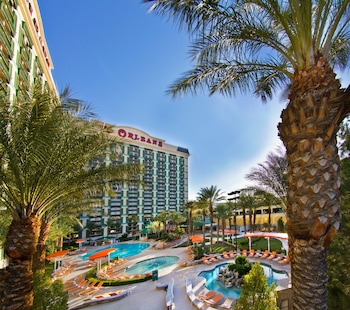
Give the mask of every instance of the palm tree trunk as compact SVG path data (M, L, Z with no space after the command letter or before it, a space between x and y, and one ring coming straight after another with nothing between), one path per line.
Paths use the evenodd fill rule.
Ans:
M2 305L2 309L24 309L22 310L32 309L33 305L33 283L32 260L39 234L40 219L31 217L33 218L28 218L14 219L10 225L6 240L4 247L6 255L9 257L9 264L5 269L1 270L0 277L0 304Z
M202 225L203 241L203 249L205 245L205 231L206 233L205 222L206 214L204 210L202 214L203 220Z
M246 233L246 212L245 208L242 208L243 212L243 219L244 233Z
M210 224L210 253L212 253L213 236L213 207L211 204L209 207Z
M46 247L47 249L46 243L48 236L50 228L50 224L46 222L42 222L40 229L40 232L37 245L36 250L34 254L32 268L34 273L37 271L44 273L45 271Z
M282 113L282 121L279 125L279 132L287 151L288 166L287 225L288 230L293 292L293 309L299 310L306 309L323 310L327 309L326 297L327 271L326 254L330 243L333 239L340 225L340 163L337 150L336 135L344 115L344 98L341 98L344 93L340 89L340 85L329 66L320 58L318 64L313 70L296 74L288 106ZM305 89L311 89L310 93L305 93Z

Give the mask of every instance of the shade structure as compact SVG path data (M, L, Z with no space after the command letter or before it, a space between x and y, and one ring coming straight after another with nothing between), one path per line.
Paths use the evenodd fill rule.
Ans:
M63 251L58 251L51 254L47 256L46 257L47 260L61 258L65 256L69 251L70 250L61 250Z
M248 233L244 235L245 238L249 238L249 250L251 250L251 238L254 237L266 238L268 241L268 251L270 251L270 240L271 238L278 239L281 241L283 246L287 253L288 253L289 248L288 243L288 235L287 233L283 233L265 232L257 232L253 233Z
M110 260L110 253L115 251L118 249L116 248L108 248L110 249L105 249L95 253L91 255L90 254L89 260L96 261L97 261L97 271L99 271L101 267L101 260L106 257L108 257L108 264L110 263L109 258Z
M203 237L201 236L195 235L193 236L189 236L189 239L194 243L203 242Z
M91 255L90 254L89 260L93 260L92 261L97 259L101 259L106 257L112 252L116 251L118 249L116 248L108 248L110 249L105 249L95 253Z
M82 244L86 241L83 239L79 239L74 242L79 245L79 249L81 249Z
M47 260L54 260L54 271L56 271L57 267L58 269L60 265L63 258L69 251L70 250L61 250L63 251L58 251L51 254L47 256L46 257Z

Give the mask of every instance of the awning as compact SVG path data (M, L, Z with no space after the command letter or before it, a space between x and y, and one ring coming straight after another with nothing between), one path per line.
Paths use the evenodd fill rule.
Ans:
M189 239L194 243L203 242L203 237L198 235L193 235L195 236L189 236Z
M103 258L108 256L109 254L109 253L113 252L117 250L117 248L110 248L108 249L102 250L91 255L90 254L89 260L94 260Z
M51 254L47 256L46 257L47 260L53 259L60 258L64 257L69 251L70 250L61 250L63 251L58 251Z

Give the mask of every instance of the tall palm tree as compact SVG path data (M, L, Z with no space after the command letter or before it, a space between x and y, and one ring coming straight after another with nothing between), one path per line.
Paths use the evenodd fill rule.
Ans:
M209 209L210 223L210 252L212 252L213 234L213 226L214 218L213 220L214 212L214 204L219 201L224 199L224 198L221 193L221 190L216 187L218 186L213 186L209 187L201 188L199 192L198 191L198 196L200 201L206 201Z
M188 200L184 205L184 209L187 214L187 232L188 236L192 235L193 231L193 212L196 206L195 205L195 201L191 200Z
M349 0L291 0L287 1L265 0L220 1L214 0L157 0L151 2L151 9L163 16L172 18L191 33L194 41L191 50L195 67L170 86L169 93L174 96L180 96L186 93L195 93L199 89L207 88L210 94L219 93L233 97L237 91L252 92L264 101L273 97L276 91L284 90L288 98L278 126L279 135L285 146L288 161L287 194L287 223L289 238L289 254L291 265L294 309L327 309L326 300L327 267L326 260L327 249L338 231L340 224L340 167L336 139L336 134L342 121L350 111L350 88L343 90L335 72L348 67L350 50L349 11Z
M139 166L108 166L104 164L97 166L90 166L89 162L104 154L110 143L115 141L105 133L89 107L78 100L73 100L68 97L68 92L64 92L60 98L40 87L35 87L32 92L28 92L27 101L17 102L9 102L6 97L0 97L0 173L1 187L0 204L5 206L12 219L6 238L4 249L10 264L0 273L0 303L4 309L31 309L33 304L33 281L32 262L39 236L43 217L59 205L71 201L72 197L82 200L88 199L98 191L107 190L109 182L122 177L126 179L139 172Z
M206 220L206 218L208 210L208 205L206 200L200 198L195 202L197 209L201 212L202 222L202 228L203 240L202 245L204 249L205 244L205 240L206 228L205 224Z
M225 202L227 203L221 203L217 205L216 210L216 216L218 220L218 227L219 229L219 220L221 220L222 224L222 245L224 245L225 232L226 226L226 219L229 218L229 203ZM217 240L219 240L219 230L218 228L217 231Z

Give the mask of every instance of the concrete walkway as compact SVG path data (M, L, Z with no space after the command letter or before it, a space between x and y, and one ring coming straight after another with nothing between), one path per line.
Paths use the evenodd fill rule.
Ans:
M230 262L230 260L223 260L210 265L198 264L188 267L182 267L177 264L158 270L158 281L150 281L129 285L114 287L102 287L97 294L101 294L119 289L129 290L131 294L124 298L112 302L99 305L90 306L87 308L92 310L105 309L103 310L114 309L151 310L162 310L166 309L166 291L156 287L160 285L170 283L174 278L174 299L175 309L184 310L192 310L197 308L191 304L186 292L186 277L192 283L193 287L204 281L203 278L198 276L201 271L206 270L213 269L215 265ZM128 258L128 264L125 265L125 269L129 265L149 258L168 255L173 256L178 256L181 261L187 258L188 254L184 248L176 248L156 249L150 247L138 255ZM87 262L75 256L70 256L66 260L79 262L77 268L63 280L68 280L88 270L84 264ZM285 265L281 266L275 262L271 261L262 260L263 262L271 264L274 269L279 270L284 270L290 273L290 265ZM83 297L74 297L70 296L69 308L72 309L83 302ZM251 261L257 261L254 257ZM288 286L288 283L283 284Z

